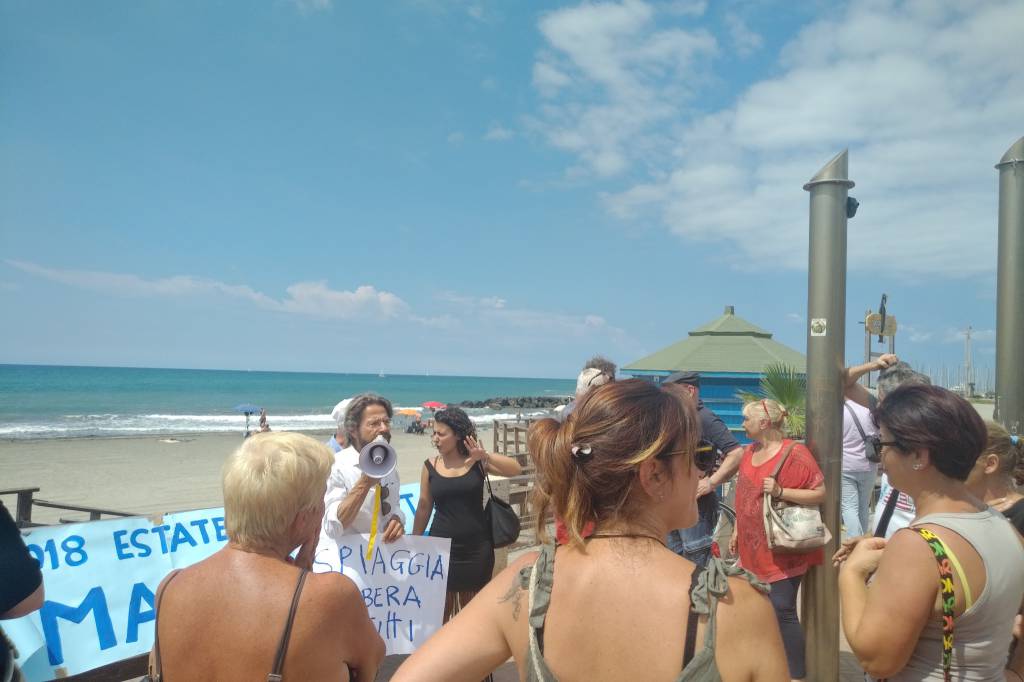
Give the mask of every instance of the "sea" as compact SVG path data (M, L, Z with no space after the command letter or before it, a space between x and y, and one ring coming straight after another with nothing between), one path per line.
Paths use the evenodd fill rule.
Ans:
M447 404L501 397L569 397L575 390L575 380L560 379L366 374L23 365L0 365L0 440L166 435L245 431L247 417L235 408L246 403L265 408L273 430L333 430L336 426L329 413L340 400L370 390L391 400L396 410L420 408L424 402L435 401ZM521 412L468 407L467 411L475 423L484 426L497 419L549 414L545 409L525 409ZM402 420L398 419L394 428L401 428ZM255 428L256 417L249 424Z

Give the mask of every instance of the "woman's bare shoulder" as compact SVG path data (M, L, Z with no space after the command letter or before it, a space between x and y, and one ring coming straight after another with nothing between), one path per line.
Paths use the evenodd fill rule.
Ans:
M322 573L311 573L307 577L303 596L318 605L325 613L330 614L351 609L355 604L362 603L362 596L359 589L351 579L338 572L326 572Z
M742 576L728 577L728 593L718 601L719 608L718 619L721 629L728 630L735 627L742 631L749 625L753 632L765 622L775 623L775 614L770 601L765 593L758 589L746 578Z

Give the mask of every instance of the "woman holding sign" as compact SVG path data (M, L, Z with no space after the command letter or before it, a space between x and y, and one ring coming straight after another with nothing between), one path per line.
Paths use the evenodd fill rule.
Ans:
M488 454L477 439L474 425L465 412L458 408L449 408L435 413L432 441L440 454L431 460L426 460L422 471L420 493L413 529L413 535L423 535L433 510L435 517L429 533L433 537L446 537L452 539L444 618L445 623L465 605L491 579L494 563L494 553L490 527L483 508L483 489L487 472L509 477L521 473L521 467L515 459L497 454Z
M741 571L713 558L704 572L663 545L668 530L692 526L697 519L695 451L700 428L692 398L673 387L662 388L640 379L603 385L586 394L563 424L549 418L533 425L529 437L530 452L538 468L538 536L546 542L540 551L522 556L488 584L462 612L411 656L392 679L396 682L427 680L476 681L513 655L522 679L545 682L563 679L605 681L631 680L780 682L788 679L782 645L769 600ZM568 543L556 546L548 541L546 521L551 511L565 522ZM584 538L581 531L592 522L594 531Z
M224 464L222 479L227 545L211 557L180 571L174 571L161 583L156 596L156 638L150 660L150 678L174 680L242 680L269 679L268 673L284 674L286 680L372 680L384 655L384 643L369 620L368 611L354 582L338 573L308 573L324 512L324 493L333 458L327 446L304 435L283 432L254 434ZM294 561L289 557L296 548L300 549Z

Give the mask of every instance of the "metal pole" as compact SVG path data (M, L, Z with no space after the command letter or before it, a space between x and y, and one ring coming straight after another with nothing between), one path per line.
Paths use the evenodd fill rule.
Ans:
M1020 435L1024 426L1024 136L1009 148L996 166L999 171L998 255L996 371L996 390L995 419L1003 424L1011 433Z
M847 250L847 218L848 190L855 185L848 178L848 152L844 150L825 165L804 187L810 194L808 308L809 329L807 343L807 445L815 456L824 475L827 494L821 509L824 521L833 534L832 540L824 549L826 558L837 550L841 537L840 506L842 455L843 370L845 355L845 317ZM837 571L827 562L808 571L802 587L802 618L807 637L806 652L807 680L839 680L839 607Z
M867 324L868 317L873 313L870 309L865 314L865 352L864 363L868 363L872 361L871 354L871 334ZM860 382L865 386L869 388L871 387L871 372L866 372L861 378Z

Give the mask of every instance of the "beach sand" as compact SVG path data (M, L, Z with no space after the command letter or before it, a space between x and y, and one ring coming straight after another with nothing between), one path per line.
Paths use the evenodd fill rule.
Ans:
M113 438L90 438L0 442L0 489L39 487L35 499L128 512L143 515L223 506L219 472L226 458L242 441L240 434L214 434ZM402 483L419 482L423 460L435 454L429 436L395 433L391 440L399 456L399 476ZM34 506L32 521L47 524L56 523L61 519L88 520L88 514ZM0 498L9 509L15 509L16 496L5 495ZM331 436L331 431L308 434L324 442Z

